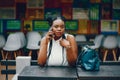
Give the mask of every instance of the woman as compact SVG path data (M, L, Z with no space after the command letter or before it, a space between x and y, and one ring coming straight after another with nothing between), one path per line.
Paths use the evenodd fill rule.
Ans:
M49 20L49 23L51 27L50 29L41 41L40 48L38 56L38 64L41 66L46 66L44 65L53 66L74 66L76 62L78 53L77 46L74 36L70 34L66 34L65 31L65 22L63 17L56 17L56 18ZM50 46L50 41L51 43L52 46Z

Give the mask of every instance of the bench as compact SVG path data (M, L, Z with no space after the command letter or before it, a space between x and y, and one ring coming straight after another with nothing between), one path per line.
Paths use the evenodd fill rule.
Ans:
M31 60L31 58L29 57L23 56L21 57L17 57L16 60L6 60L8 59L4 60L1 60L1 66L5 66L5 68L3 69L1 69L1 74L5 74L6 76L6 80L8 80L8 75L12 74L16 74L21 72L22 69L26 66L33 65L37 65L37 60ZM11 70L10 66L15 66L14 70L13 67ZM21 60L22 62L20 62ZM17 58L18 58L18 59L17 60ZM24 61L25 62L23 62L23 61ZM19 67L19 65L20 65L20 66Z

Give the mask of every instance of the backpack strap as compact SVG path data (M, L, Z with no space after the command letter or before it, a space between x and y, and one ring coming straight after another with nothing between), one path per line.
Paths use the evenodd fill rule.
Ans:
M47 58L46 65L48 65L48 60L50 56L52 48L52 40L50 40L49 49L48 57Z
M62 65L64 62L64 47L62 47L62 59L63 57ZM62 39L66 39L65 34L63 34L62 37Z
M52 40L50 40L49 48L49 52L48 57L48 59L51 53L52 47Z

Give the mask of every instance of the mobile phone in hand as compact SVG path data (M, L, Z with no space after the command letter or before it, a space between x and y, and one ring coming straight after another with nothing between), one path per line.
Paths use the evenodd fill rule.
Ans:
M53 37L54 37L54 34L51 34L48 36ZM52 31L52 27L50 27L49 31Z

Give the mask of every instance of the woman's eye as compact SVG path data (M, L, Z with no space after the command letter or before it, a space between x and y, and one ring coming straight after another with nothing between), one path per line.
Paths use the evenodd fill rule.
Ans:
M64 24L63 26L62 24L61 28L65 28Z
M56 25L53 27L57 28L60 27Z
M60 28L59 27L62 29L66 27L63 25L58 26L60 25L58 25L53 26L56 28Z

